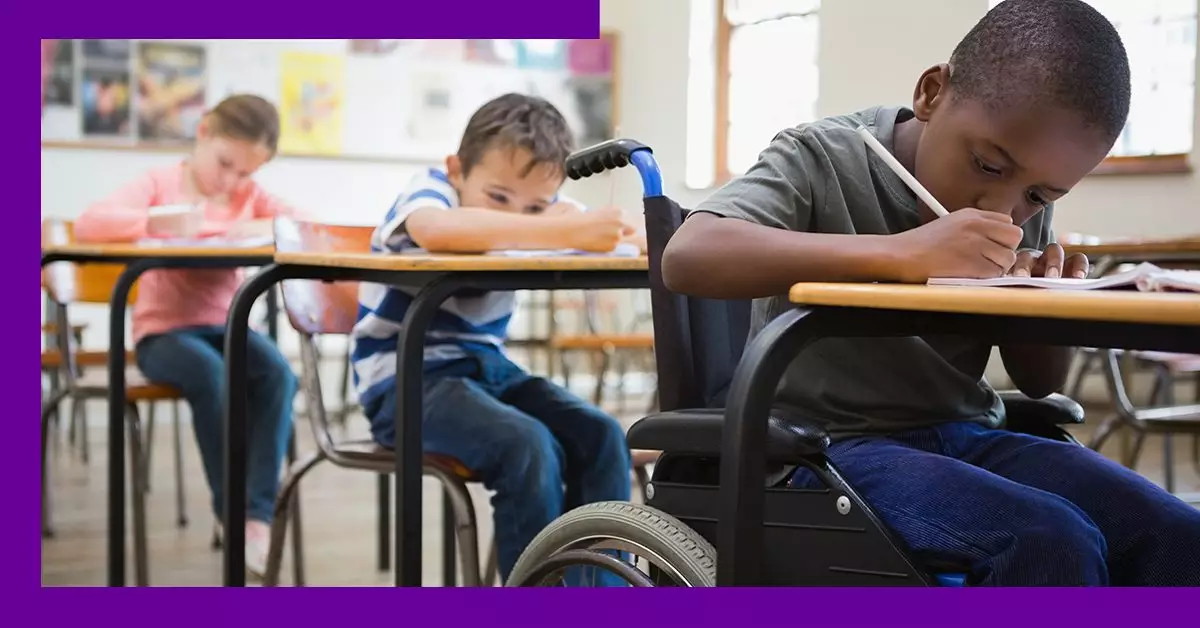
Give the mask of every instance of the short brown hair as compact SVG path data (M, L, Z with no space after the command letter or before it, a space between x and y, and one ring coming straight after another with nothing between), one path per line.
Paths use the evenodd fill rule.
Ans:
M561 170L565 167L565 161L574 148L574 139L566 121L557 108L542 98L514 93L509 93L489 101L474 113L468 123L457 152L465 176L481 160L483 155L492 148L523 149L531 152L532 158L522 174L527 174L539 165L549 164Z
M277 151L280 129L279 115L274 105L259 96L244 94L228 96L209 112L206 116L214 133L234 139L262 143L273 154Z

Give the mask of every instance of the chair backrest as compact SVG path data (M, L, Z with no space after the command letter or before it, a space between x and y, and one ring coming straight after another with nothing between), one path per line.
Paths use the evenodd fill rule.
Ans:
M306 280L289 280L284 282L281 289L284 307L291 325L298 331L305 334L349 334L356 322L358 307L357 296L358 282L326 282ZM275 247L278 252L368 252L373 227L333 225L283 218L275 220Z
M689 297L670 292L663 283L661 261L667 243L686 217L687 211L665 196L650 196L644 200L660 411L684 408L722 407L734 372L745 346L750 326L751 301L730 301Z
M305 396L311 430L317 447L335 464L344 464L344 456L337 448L325 408L319 374L319 360L315 335L349 335L356 321L358 308L358 282L327 282L308 280L286 280L281 285L282 300L290 324L301 336L302 391ZM370 250L371 227L332 225L286 218L277 218L274 222L275 247L277 252L365 252Z
M54 301L63 305L79 303L109 304L112 291L125 265L121 264L76 264L69 262L57 262L44 267L42 274L42 286ZM74 243L73 222L57 219L47 219L42 224L42 246L60 246ZM137 283L129 292L129 303L135 302L137 297Z

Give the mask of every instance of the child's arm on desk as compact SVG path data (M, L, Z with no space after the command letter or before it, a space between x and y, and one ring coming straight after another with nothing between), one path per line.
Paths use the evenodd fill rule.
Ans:
M74 237L81 242L133 242L147 236L150 219L149 209L153 204L156 197L156 184L152 176L148 172L122 187L108 197L87 207L74 223Z
M430 252L453 253L481 253L493 250L512 249L578 249L591 252L607 252L613 250L627 230L619 208L605 208L582 212L565 212L548 215L526 215L481 208L457 208L450 210L428 207L415 210L404 220L403 227L413 241L420 247Z
M923 283L933 276L986 278L1000 276L1012 265L1013 249L1021 239L1021 232L1006 215L965 208L910 231L889 235L851 235L795 231L701 213L688 218L669 242L663 257L664 280L670 290L697 296L724 299L759 298L786 293L797 282L863 282L886 281Z

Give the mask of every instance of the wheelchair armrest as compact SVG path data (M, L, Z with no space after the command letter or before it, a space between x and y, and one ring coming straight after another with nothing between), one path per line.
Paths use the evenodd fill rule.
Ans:
M724 416L724 408L670 411L647 416L630 427L627 434L628 445L633 449L659 450L667 453L714 457L720 457ZM831 441L825 431L814 424L802 420L772 416L768 419L766 462L793 463L806 456L822 453Z
M1034 433L1039 433L1049 427L1083 423L1085 417L1082 405L1064 395L1056 393L1042 399L1032 399L1016 391L1003 391L998 393L1005 406L1006 420L1006 427L1012 431Z

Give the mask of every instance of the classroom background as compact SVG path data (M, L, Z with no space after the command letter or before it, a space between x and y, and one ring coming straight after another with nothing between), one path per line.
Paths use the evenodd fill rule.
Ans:
M693 206L729 177L745 170L778 129L879 104L910 104L915 80L926 67L947 60L953 47L993 3L988 0L602 0L600 41L399 40L63 40L46 87L41 158L42 219L73 219L88 205L150 168L179 161L201 113L230 92L256 92L278 104L284 122L280 155L255 176L260 185L316 219L339 224L376 225L410 177L453 152L466 117L480 103L507 90L537 93L559 105L584 145L615 137L632 138L651 146L663 170L666 193L684 206ZM1197 0L1089 0L1119 26L1131 59L1134 97L1129 122L1110 159L1056 205L1055 228L1060 238L1166 238L1200 234L1200 127ZM521 359L539 372L551 374L630 421L644 411L654 390L648 297L638 291L595 294L522 294L513 334L526 339ZM69 450L60 451L53 465L59 535L42 543L44 584L100 584L104 573L102 441L106 414L102 400L87 404L87 428L96 435L87 465ZM375 569L372 540L374 480L331 469L317 472L305 496L311 584L380 584L391 577ZM149 496L155 584L215 584L221 556L209 550L205 492L194 447L184 446L185 467L194 477L187 500L199 524L177 531L169 480L157 481ZM589 205L617 204L634 216L641 213L641 182L629 171L566 184L565 192ZM82 347L107 348L107 309L102 305L72 312L72 322L82 325ZM323 345L328 397L339 398L346 347L334 341ZM1084 378L1078 398L1101 412L1111 402L1103 378ZM1188 462L1190 440L1178 439L1179 489L1200 490ZM1162 476L1160 445L1149 443L1139 470L1155 480ZM1153 374L1130 373L1133 396L1146 398ZM281 322L281 344L289 358L299 353L295 335ZM153 464L170 479L168 445L161 445ZM476 495L484 537L490 524L485 495ZM627 338L625 346L577 339L600 335ZM346 424L363 431L366 421L352 413ZM437 525L438 507L425 508L430 527ZM995 367L988 375L998 387L1006 377Z

